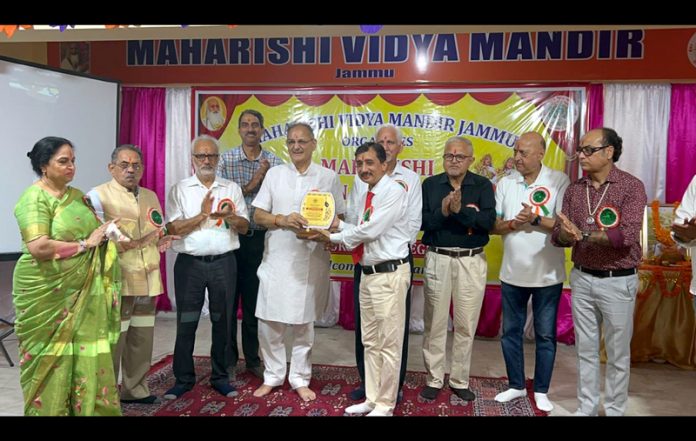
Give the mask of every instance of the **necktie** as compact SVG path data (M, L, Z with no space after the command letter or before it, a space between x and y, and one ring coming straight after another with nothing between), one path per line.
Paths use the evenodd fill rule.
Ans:
M369 221L370 216L373 210L372 205L371 205L374 194L373 192L368 191L365 203L365 207L360 224ZM364 253L364 245L365 244L361 243L352 250L352 255L354 265L355 264L359 263Z

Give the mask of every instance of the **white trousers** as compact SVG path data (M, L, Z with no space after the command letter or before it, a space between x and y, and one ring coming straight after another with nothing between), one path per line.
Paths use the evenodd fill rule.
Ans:
M258 319L258 333L261 352L265 367L264 384L274 387L282 385L285 379L287 368L286 346L284 342L286 335L290 336L292 351L288 380L292 388L307 387L310 383L312 372L312 367L310 359L312 346L314 341L314 323L295 325Z

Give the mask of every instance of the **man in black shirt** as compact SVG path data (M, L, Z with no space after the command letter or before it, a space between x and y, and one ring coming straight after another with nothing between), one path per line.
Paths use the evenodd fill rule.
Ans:
M423 182L422 243L428 245L425 261L425 299L423 352L427 376L427 385L420 394L424 399L432 400L436 398L443 386L444 380L445 357L450 301L453 301L454 336L449 386L456 395L466 401L475 400L475 394L469 390L469 373L473 343L484 295L487 277L487 262L483 248L489 241L489 233L495 223L495 199L492 184L487 178L468 171L475 158L471 141L462 137L453 137L446 142L443 156L445 172L428 178Z

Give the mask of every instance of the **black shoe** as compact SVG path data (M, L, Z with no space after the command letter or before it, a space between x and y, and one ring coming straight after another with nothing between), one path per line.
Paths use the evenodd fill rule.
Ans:
M420 394L420 398L421 397L428 400L435 400L442 389L433 387L427 386L426 386L421 390Z
M364 400L365 398L365 390L363 386L359 386L359 387L350 392L349 396L351 400L356 401Z
M183 395L185 393L191 390L191 389L186 387L182 385L175 385L175 386L166 391L164 395L163 396L164 399L171 400L176 399Z
M460 398L465 401L471 401L475 400L476 397L474 393L467 388L455 388L451 386L450 385L451 390Z
M264 369L263 367L259 365L260 366L255 366L251 367L247 366L246 370L256 377L263 380L264 378Z
M143 398L137 399L121 399L120 401L121 403L130 404L161 404L162 400L160 398L153 395L149 395L149 396Z
M211 384L212 387L218 392L223 395L227 397L233 397L238 395L238 393L235 388L235 387L230 384L226 383L219 383L217 384Z

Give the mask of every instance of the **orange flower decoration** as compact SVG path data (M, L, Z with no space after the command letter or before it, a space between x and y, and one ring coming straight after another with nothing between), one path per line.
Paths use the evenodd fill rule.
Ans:
M651 207L653 226L655 237L659 242L668 247L676 245L672 238L669 230L666 230L662 225L660 221L660 212L659 214L660 202L657 200L653 200L651 203ZM675 201L673 205L673 212L675 212L679 205L681 201Z

